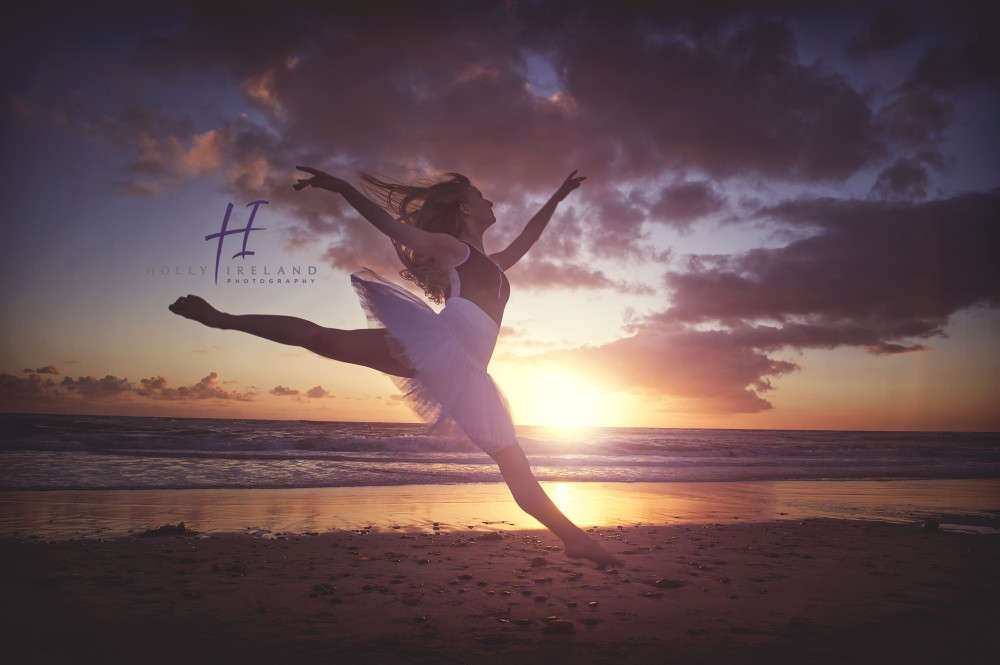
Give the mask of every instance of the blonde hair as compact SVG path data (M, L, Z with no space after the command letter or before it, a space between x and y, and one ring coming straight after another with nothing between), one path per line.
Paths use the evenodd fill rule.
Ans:
M444 173L442 179L421 181L418 185L386 182L367 173L361 173L365 188L373 200L399 218L402 222L429 232L444 233L457 237L462 229L459 214L459 205L467 200L471 182L466 176L456 173ZM442 302L449 282L447 274L433 260L393 240L397 254L406 268L398 273L405 279L412 281L422 288L429 299L437 304Z

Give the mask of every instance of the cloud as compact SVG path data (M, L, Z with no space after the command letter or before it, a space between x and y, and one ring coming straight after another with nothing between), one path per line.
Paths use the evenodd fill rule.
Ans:
M76 379L65 377L59 385L71 392L77 393L87 398L114 398L133 391L135 387L126 379L107 375L100 379L92 376L80 377Z
M647 294L653 291L647 285L610 279L603 271L570 263L558 263L543 259L533 258L525 260L510 271L511 280L518 288L533 289L548 289L557 288L566 290L589 289L612 289L616 291Z
M880 172L872 188L871 193L874 197L884 199L913 200L921 200L926 198L929 185L929 176L924 165L914 160L900 159Z
M247 201L265 197L295 220L286 236L290 247L325 241L324 259L337 268L354 269L362 257L380 271L396 265L391 248L333 197L317 192L295 193L290 187L297 163L312 164L351 177L361 168L401 178L458 168L498 199L548 196L568 170L578 168L591 179L572 201L586 203L585 231L570 251L586 248L593 256L626 260L648 255L646 223L663 223L683 228L725 207L715 183L747 176L802 183L841 182L870 168L890 169L876 188L879 195L919 193L921 184L899 185L900 159L926 164L951 120L949 104L925 93L884 105L828 63L805 63L800 56L792 15L723 5L645 6L627 9L609 4L552 1L539 3L422 3L418 6L393 6L391 22L380 3L285 8L256 5L241 10L239 23L210 5L190 4L182 30L142 37L131 76L172 80L193 72L220 71L257 113L225 116L213 126L148 105L133 105L113 114L62 113L72 122L133 152L118 191L156 197L186 179L219 174L230 194ZM872 53L903 44L930 18L905 19L897 11L876 15L851 43L855 53ZM651 201L624 193L651 179L674 183L646 186ZM579 285L606 288L601 279L589 279Z
M914 15L920 10L913 7L892 6L887 8L881 8L872 15L861 30L850 38L845 46L845 53L853 57L862 58L880 54L903 47L918 35L921 21Z
M753 250L740 255L691 257L685 269L667 271L665 278L672 297L669 308L630 320L633 335L601 346L555 351L529 357L525 362L560 362L611 387L680 400L673 408L718 413L758 412L772 407L764 395L774 388L772 380L799 370L799 364L779 357L781 353L854 346L877 356L929 351L925 341L944 334L950 315L973 306L1000 306L1000 267L994 252L1000 244L1000 190L987 194L968 194L945 200L917 203L823 199L791 201L759 210L760 217L812 230L811 234L779 248Z
M942 194L938 178L957 162L948 142L957 127L963 91L996 84L999 60L988 3L829 5L814 14L785 3L615 3L547 0L516 3L393 2L390 19L382 2L241 7L239 19L211 3L188 3L173 30L154 30L131 13L121 17L140 46L114 73L122 93L107 93L105 84L59 103L16 82L5 88L5 115L24 123L40 123L114 146L124 154L115 192L144 197L164 196L191 179L215 179L238 206L262 198L287 221L285 241L292 249L317 248L328 265L353 272L363 263L387 275L400 269L391 246L338 198L318 190L292 191L296 163L314 165L352 179L360 169L402 179L449 170L464 171L504 212L494 238L509 240L574 167L590 178L563 206L535 249L510 275L525 290L609 289L622 294L663 294L663 305L632 322L633 335L600 347L558 352L596 369L619 387L666 394L697 408L724 412L766 410L771 381L798 369L781 352L849 346L877 355L927 351L957 310L978 305L998 306L997 271L989 249L997 246L997 193ZM691 230L720 214L733 224L766 224L788 239L783 246L665 261L659 237ZM220 387L214 373L197 384L171 389L162 377L141 380L136 394L156 399L242 399ZM195 97L179 111L150 99L125 83L181 85ZM662 262L661 284L633 284L618 278L615 267ZM64 380L63 392L125 395L128 382ZM828 46L801 43L803 25L826 30ZM727 192L750 190L755 201L732 204ZM37 64L55 47L44 42L30 52ZM107 108L94 103L106 94L119 94ZM838 198L817 198L818 189L838 192ZM187 85L208 75L213 84Z
M52 365L48 365L39 368L33 369L26 369L22 371L25 373L50 374L54 374L58 375L59 373L58 369Z
M136 394L140 396L158 400L188 401L212 399L231 400L245 402L255 401L256 393L250 392L229 391L222 388L219 384L219 375L214 371L196 383L174 388L167 386L167 379L161 375L140 380L141 387L135 390Z
M974 305L1000 305L1000 269L991 250L1000 244L1000 191L987 194L969 194L939 201L909 203L824 199L791 201L761 210L759 216L796 226L817 226L818 233L775 249L757 249L738 256L706 257L689 265L687 272L669 271L665 280L673 292L672 307L660 315L666 320L692 323L713 321L731 324L768 320L782 325L768 346L778 346L783 335L798 348L862 344L876 348L887 343L941 335L950 315Z
M59 383L33 370L27 378L0 371L0 401L7 410L25 409L32 410L47 404L52 405L59 401L62 406L94 401L105 406L110 402L137 404L135 397L151 400L179 402L200 402L208 400L218 400L234 402L255 402L260 395L251 387L246 390L227 390L221 386L237 381L220 381L218 373L212 372L197 382L176 387L169 386L167 378L161 375L140 379L138 383L111 375L100 378L92 376L64 377ZM279 385L267 392L278 397L290 396L301 401L331 397L330 393L318 385L305 392ZM54 366L46 366L41 370L54 370L48 373L56 374Z
M548 362L559 363L611 389L621 389L673 400L672 410L705 413L753 413L772 409L771 403L760 395L774 389L770 380L799 370L795 363L771 358L747 345L738 333L725 330L699 331L680 325L653 325L641 325L635 335L600 346L550 352L524 360L533 364Z
M914 85L936 90L950 91L963 86L985 85L995 85L1000 78L1000 46L995 38L994 29L999 15L995 3L983 2L967 2L953 8L948 18L958 26L956 32L961 38L937 43L923 54L910 81Z
M703 181L683 181L670 184L661 190L659 199L651 210L653 218L681 228L689 228L694 221L706 216L723 210L726 206L725 200L710 183Z
M331 393L320 386L316 386L305 392L279 385L269 391L270 394L281 397L290 397L299 402L305 402L311 399L320 399L332 397Z
M866 352L876 355L896 355L910 353L928 351L927 347L920 345L906 346L895 344L880 343L873 346L864 347Z
M46 378L34 373L27 377L22 377L2 372L0 376L0 399L6 402L13 402L31 398L42 398L51 399L60 397L62 393L58 390L58 385L50 378Z

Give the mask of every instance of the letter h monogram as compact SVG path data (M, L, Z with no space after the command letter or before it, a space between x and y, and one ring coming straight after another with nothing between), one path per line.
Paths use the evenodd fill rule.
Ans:
M267 230L263 228L252 226L259 205L266 204L270 202L263 200L258 200L247 204L247 208L253 206L246 228L240 229L227 229L229 219L233 208L233 204L229 203L225 214L220 232L204 236L206 241L216 238L218 239L215 273L215 283L218 284L218 272L224 238L225 236L240 233L244 234L242 250L233 255L232 258L243 257L253 255L256 253L247 249L247 244L250 232L258 230Z

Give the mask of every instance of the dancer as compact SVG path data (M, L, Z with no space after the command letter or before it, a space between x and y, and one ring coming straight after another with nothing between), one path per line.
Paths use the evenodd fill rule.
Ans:
M399 274L421 287L432 301L446 304L439 314L407 291L367 270L350 277L374 327L360 330L329 329L296 317L269 315L233 315L221 312L196 295L179 298L168 308L175 313L214 328L242 331L284 344L302 347L328 358L373 368L391 376L412 408L436 430L457 427L496 462L517 504L562 539L568 557L589 559L602 568L617 563L601 545L576 526L555 506L536 480L516 437L506 399L487 371L511 288L504 272L519 261L539 238L559 203L586 179L573 171L506 249L487 256L483 242L484 233L496 222L491 203L463 174L449 173L440 181L418 185L392 184L362 173L370 199L344 180L310 167L297 167L310 176L299 179L294 189L320 188L340 195L376 228L390 238L405 269Z

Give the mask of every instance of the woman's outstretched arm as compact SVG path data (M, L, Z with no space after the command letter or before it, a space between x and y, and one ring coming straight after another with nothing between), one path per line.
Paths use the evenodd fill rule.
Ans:
M457 264L464 259L466 250L463 244L448 234L428 232L398 221L392 217L381 207L369 199L349 183L344 180L310 167L300 166L296 168L309 174L310 178L300 178L293 187L298 191L307 187L315 187L338 193L370 223L387 236L414 251L432 258L440 265L447 266Z
M521 233L508 247L490 256L504 271L518 262L537 241L550 220L557 206L569 193L578 188L586 176L576 176L577 171L575 169L565 180L556 192L529 221Z

